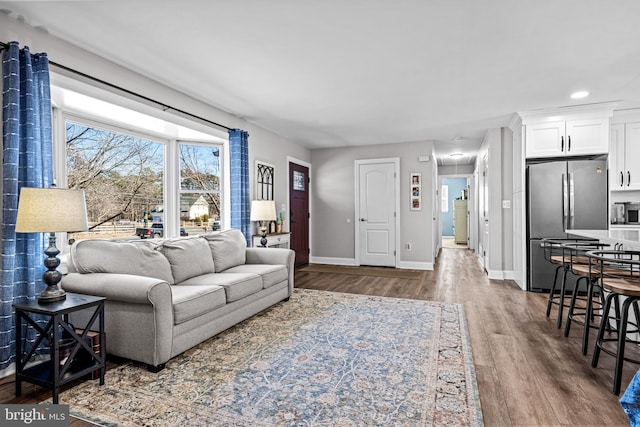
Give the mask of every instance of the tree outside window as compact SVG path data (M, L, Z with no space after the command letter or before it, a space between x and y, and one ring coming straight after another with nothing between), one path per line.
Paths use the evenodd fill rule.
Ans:
M101 237L112 237L135 234L135 225L153 219L154 214L163 207L164 177L164 144L119 132L67 121L66 126L66 162L67 184L69 188L84 189L89 223L89 233L82 233L74 237L78 238ZM155 218L162 220L161 216Z
M220 193L221 182L220 155L220 147L218 146L180 143L179 148L180 188L180 220L183 227L190 227L194 234L200 234L207 231L220 229L221 200Z

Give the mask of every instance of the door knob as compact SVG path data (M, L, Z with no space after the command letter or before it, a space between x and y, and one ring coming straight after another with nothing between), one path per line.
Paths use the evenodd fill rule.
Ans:
M365 218L360 218L360 222L364 222L367 221Z

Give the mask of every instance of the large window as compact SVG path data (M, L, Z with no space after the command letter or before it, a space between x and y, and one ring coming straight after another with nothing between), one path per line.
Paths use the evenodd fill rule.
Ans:
M165 237L173 235L195 235L222 228L222 183L221 166L222 144L178 141L171 139L165 141L128 130L74 117L65 121L65 167L67 188L85 189L89 231L69 236L75 239L125 237L140 236L144 238ZM166 199L167 192L176 196ZM175 152L174 159L168 158ZM171 204L171 199L179 201ZM173 166L178 170L172 173ZM176 226L169 225L172 220Z
M121 132L66 120L66 171L68 188L84 189L90 232L78 234L76 238L133 236L137 227L148 226L151 221L161 223L163 219L164 171L164 144Z
M121 96L115 93L53 74L52 79L52 98L54 105L54 155L56 180L62 187L85 189L90 231L69 236L75 239L125 237L175 237L179 235L193 235L224 228L228 215L224 210L225 193L223 172L229 165L224 151L228 140L227 133L200 123Z

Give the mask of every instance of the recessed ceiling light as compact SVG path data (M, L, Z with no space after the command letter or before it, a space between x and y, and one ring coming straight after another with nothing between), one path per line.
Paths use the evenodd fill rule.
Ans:
M581 99L586 97L590 94L589 93L588 91L578 91L573 93L572 93L570 97L573 99Z
M451 156L449 157L458 158L464 156L464 154L462 153L453 153L449 155Z
M455 137L454 140L456 142L461 142L463 139L463 137L459 136L457 137Z

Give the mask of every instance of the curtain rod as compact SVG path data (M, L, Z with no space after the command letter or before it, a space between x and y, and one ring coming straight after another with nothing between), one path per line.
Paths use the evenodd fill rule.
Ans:
M229 131L233 129L226 126L202 117L168 105L151 98L145 96L95 77L71 68L57 63L53 61L49 60L50 64L56 67L74 74L117 90L155 104L161 107L162 111L172 110L179 113ZM6 49L9 45L6 43L0 41L0 50Z

